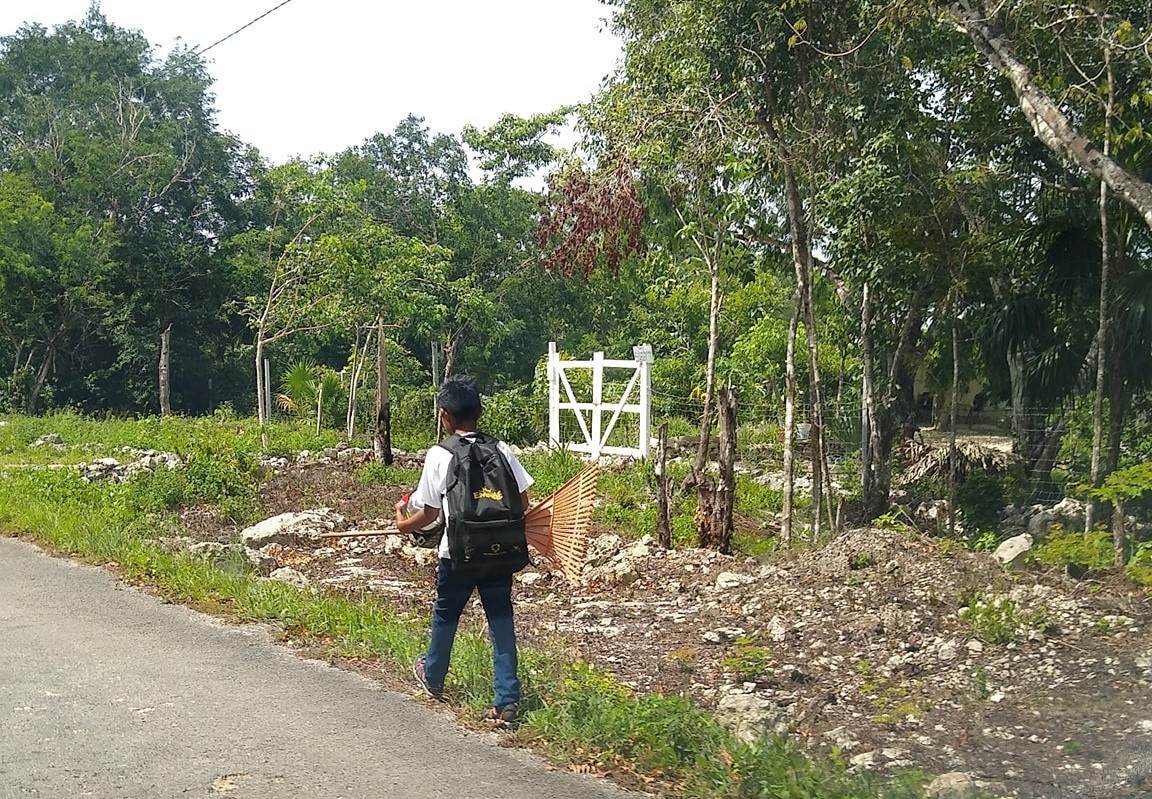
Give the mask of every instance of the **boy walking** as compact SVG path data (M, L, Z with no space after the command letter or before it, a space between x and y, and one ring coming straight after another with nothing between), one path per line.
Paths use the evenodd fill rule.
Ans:
M396 508L396 525L401 534L412 534L433 524L441 515L446 526L440 540L436 598L433 610L431 637L426 653L418 656L413 666L413 674L424 691L434 698L441 699L460 616L474 590L479 594L488 624L494 667L494 701L485 718L502 725L516 721L520 699L517 646L511 597L513 571L485 573L468 566L457 534L450 540L451 514L463 515L460 508L449 507L446 497L456 477L452 473L456 455L449 445L458 448L480 443L495 447L514 479L521 512L528 508L528 489L534 482L508 446L479 432L476 426L482 410L478 386L471 377L453 376L445 381L437 396L441 421L451 436L442 444L429 449L417 488L408 503L409 517L400 503Z

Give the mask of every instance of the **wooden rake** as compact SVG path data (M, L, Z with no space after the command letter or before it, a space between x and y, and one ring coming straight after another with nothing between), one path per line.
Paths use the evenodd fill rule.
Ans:
M544 558L559 568L566 578L574 582L579 580L582 575L590 537L593 510L598 488L599 462L592 461L556 491L525 513L525 532L528 543ZM399 534L394 525L383 529L327 533L319 536L324 539L337 538L382 536Z
M556 565L569 580L578 581L581 577L589 543L593 510L598 487L599 463L593 460L556 491L528 511L525 516L526 536L529 544L543 557Z

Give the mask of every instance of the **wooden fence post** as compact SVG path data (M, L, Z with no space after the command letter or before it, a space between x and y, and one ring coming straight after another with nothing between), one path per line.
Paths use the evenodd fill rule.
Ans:
M657 510L657 539L662 546L670 549L672 545L670 494L669 480L666 471L668 426L666 422L659 428L658 437L658 450L656 455L655 474Z
M735 493L735 468L737 449L736 433L737 403L734 390L730 386L724 388L719 394L719 476L713 512L713 532L712 537L716 547L722 553L730 553L733 528L733 517Z

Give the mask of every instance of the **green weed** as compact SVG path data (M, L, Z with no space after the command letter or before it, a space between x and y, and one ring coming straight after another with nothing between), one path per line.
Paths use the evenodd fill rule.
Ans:
M1001 596L988 599L977 593L961 600L963 605L959 612L960 618L967 623L974 633L986 642L1003 645L1012 642L1031 629L1042 629L1047 625L1048 614L1042 609L1027 611L1023 610L1010 598Z
M739 682L754 682L766 674L772 661L771 651L748 640L742 640L737 642L731 651L719 662L722 668L733 675L734 679Z

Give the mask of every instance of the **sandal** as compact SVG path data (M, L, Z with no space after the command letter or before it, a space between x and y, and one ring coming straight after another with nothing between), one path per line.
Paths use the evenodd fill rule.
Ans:
M512 726L518 721L518 703L509 703L504 705L494 706L488 709L484 715L484 719L498 727Z
M443 700L443 688L430 685L427 679L425 670L426 660L426 655L422 654L415 659L412 670L415 678L418 684L427 695L437 700Z

